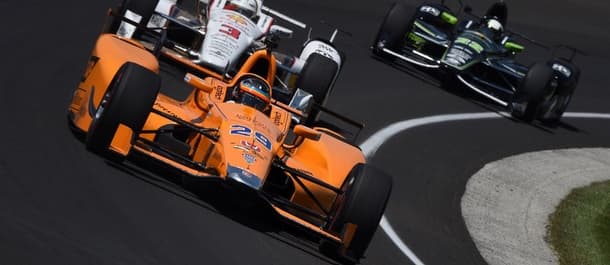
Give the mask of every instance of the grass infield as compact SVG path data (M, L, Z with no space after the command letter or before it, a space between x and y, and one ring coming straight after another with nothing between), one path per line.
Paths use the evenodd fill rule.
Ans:
M547 232L547 237L558 256L561 265L570 265L574 264L587 265L606 265L610 264L610 181L605 182L595 183L586 187L575 189L561 202L554 213L550 215L550 223Z

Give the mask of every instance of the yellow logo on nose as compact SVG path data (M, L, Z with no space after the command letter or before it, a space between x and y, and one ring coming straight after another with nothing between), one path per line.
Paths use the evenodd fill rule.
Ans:
M245 25L247 24L247 22L245 18L239 15L233 14L231 14L227 16L232 20L240 24Z

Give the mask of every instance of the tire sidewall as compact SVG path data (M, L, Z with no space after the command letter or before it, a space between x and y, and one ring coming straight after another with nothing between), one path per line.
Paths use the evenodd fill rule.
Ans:
M380 43L383 43L383 47L393 49L399 47L402 41L402 37L411 29L412 25L414 12L409 9L405 3L399 2L394 2L391 6L385 16L383 21L380 26L373 44L373 52L377 54L382 54L380 50Z
M513 102L517 104L523 104L527 107L522 111L512 110L511 115L529 122L536 118L539 112L540 107L544 100L549 98L554 91L549 91L549 85L553 77L553 71L547 63L535 63L528 71L521 83L520 88L517 92Z
M344 197L339 201L343 204L336 209L335 219L330 228L335 232L344 233L345 223L352 223L357 225L357 229L350 243L346 250L346 254L350 260L357 260L362 257L370 242L377 228L386 206L391 192L392 183L391 178L380 171L366 164L357 164L350 172L343 185Z
M315 102L319 105L323 106L330 95L335 82L339 74L340 69L334 60L317 53L313 53L308 57L306 62L296 83L296 87L301 89L313 95ZM305 122L306 125L311 125L318 119L319 111L314 108L308 114L307 120Z
M107 101L102 112L99 109L105 98L98 105L98 110L92 120L87 133L86 142L87 149L95 153L105 156L116 157L109 151L109 147L120 124L124 124L135 132L139 131L143 126L153 105L160 88L160 80L158 75L143 67L133 63L128 62L121 66L104 94Z

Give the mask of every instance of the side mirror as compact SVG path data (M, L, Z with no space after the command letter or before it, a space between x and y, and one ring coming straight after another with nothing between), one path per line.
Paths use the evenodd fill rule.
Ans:
M321 133L311 128L307 127L303 125L296 125L293 131L295 135L301 137L312 140L317 141L321 138Z
M184 81L190 85L206 93L211 93L214 89L212 85L212 78L201 79L201 78L190 73L187 73L184 78Z
M292 38L293 32L293 31L287 28L277 25L272 25L269 32L274 35L281 38Z
M525 49L524 46L518 44L510 41L507 41L504 43L504 47L509 50L515 52L521 52Z
M305 118L307 115L310 111L313 105L314 101L313 95L301 89L297 89L294 94L290 102L289 103L289 107L299 111L302 113ZM300 117L297 117L293 115L293 119L297 123L301 122L300 121Z
M442 12L441 14L441 18L446 22L452 25L454 25L458 22L458 18L452 14L447 12Z

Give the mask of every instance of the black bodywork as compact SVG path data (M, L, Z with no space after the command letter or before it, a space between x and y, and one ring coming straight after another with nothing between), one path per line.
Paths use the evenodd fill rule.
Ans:
M527 104L536 105L535 114L529 114L529 119L536 118L541 120L558 121L568 104L579 77L579 69L571 62L576 52L571 50L570 58L552 58L544 63L549 70L551 77L546 77L546 73L529 73L532 66L517 61L516 55L525 49L517 40L546 47L521 35L505 30L500 36L485 27L484 21L491 18L497 20L506 28L508 11L505 3L501 2L493 4L482 18L470 13L470 8L461 6L459 13L454 12L442 3L424 4L417 6L415 10L403 3L398 2L393 5L381 26L372 47L373 54L391 61L401 61L420 67L442 71L449 81L459 81L463 85L510 110L519 116L518 112L524 112ZM525 78L536 79L549 78L544 88L523 87Z

